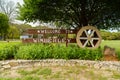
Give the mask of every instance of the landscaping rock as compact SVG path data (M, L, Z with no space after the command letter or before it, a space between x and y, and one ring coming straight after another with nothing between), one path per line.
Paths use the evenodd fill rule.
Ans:
M102 69L107 69L120 71L120 61L97 61L83 60L63 60L59 59L61 60L57 59L50 59L46 60L16 60L4 61L0 61L0 70L13 69L25 68L38 67L53 66L77 66L75 65L82 66L86 66L91 68Z
M108 46L104 46L103 59L103 60L108 61L118 61L118 59L116 55L115 49Z

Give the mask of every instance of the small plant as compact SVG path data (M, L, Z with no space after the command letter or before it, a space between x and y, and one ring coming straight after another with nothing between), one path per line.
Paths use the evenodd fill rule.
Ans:
M51 75L52 71L52 70L48 68L45 68L40 70L36 73L39 75Z
M116 79L120 79L120 74L115 72L113 72L113 78Z
M36 76L26 76L21 80L40 80L40 78Z
M56 72L56 74L54 74L50 77L53 78L60 78L61 74L61 72Z
M18 73L24 76L27 75L31 75L35 74L40 75L51 75L52 71L52 70L48 68L44 68L40 69L42 68L39 68L35 69L31 70L33 71L27 70L18 70Z
M32 73L29 71L23 70L19 70L18 73L20 73L22 75L30 75Z

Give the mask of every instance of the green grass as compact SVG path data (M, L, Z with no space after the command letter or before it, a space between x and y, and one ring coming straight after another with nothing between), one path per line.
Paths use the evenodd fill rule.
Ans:
M119 51L120 53L120 40L104 40L106 41L102 41L101 46L102 48L106 45L116 49L116 51Z
M41 79L37 76L30 76L28 75L22 78L0 78L0 80L39 80Z
M117 72L113 72L113 78L116 79L120 79L120 74Z
M31 71L27 70L18 70L18 73L25 76L26 75L31 75L35 74L42 75L51 75L51 71L52 72L50 68L37 68L39 69L35 69Z
M83 80L83 76L85 79L86 80L110 80L112 78L113 80L120 79L120 76L119 71L107 70L100 70L93 68L86 67L75 65L77 66L55 66L43 67L39 67L27 68L18 70L14 70L14 74L12 70L6 70L6 71L1 73L0 76L0 80ZM6 72L9 73L11 74L6 74Z
M119 60L120 60L120 40L104 40L106 41L102 41L101 46L103 50L104 48L104 46L108 46L115 49L116 54Z
M41 75L51 75L52 72L50 68L47 68L39 70L40 71L36 74Z

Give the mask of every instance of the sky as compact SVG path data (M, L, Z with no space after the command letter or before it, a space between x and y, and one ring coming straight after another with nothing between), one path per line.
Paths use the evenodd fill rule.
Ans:
M19 1L20 4L23 4L23 0L9 0L7 1L13 1L16 5ZM34 23L30 22L32 23L27 23L30 25L34 27L34 26L38 26L40 24L38 22ZM15 20L14 23L21 24L25 23L25 21L23 21Z
M51 25L44 23L40 24L38 20L37 22L33 23L34 22L26 23L34 27L37 26L41 25L42 26L48 26L53 27L53 25ZM24 0L9 0L7 1L12 1L16 3L19 2L21 4L25 3L22 1ZM24 21L15 20L14 23L19 24L24 24L26 22Z
M16 3L19 2L21 4L23 4L23 0L10 0L8 1L12 1Z

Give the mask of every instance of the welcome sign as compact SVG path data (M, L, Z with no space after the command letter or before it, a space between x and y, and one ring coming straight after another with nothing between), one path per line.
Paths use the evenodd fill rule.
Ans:
M77 43L79 47L83 48L87 47L88 48L95 48L99 47L100 44L102 39L100 33L98 29L92 26L86 26L82 27L82 28L78 30L72 29L28 29L27 32L28 36L29 34L29 38L23 39L21 40L25 43L66 43L66 45L67 47L68 43ZM76 36L71 38L68 37L70 34L74 34Z
M75 34L76 36L77 30L69 29L29 29L26 31L28 35L29 36L31 37L24 39L22 39L22 42L27 43L66 43L66 47L68 43L76 43L76 38L68 38L68 34ZM35 35L38 36L34 38L33 36ZM59 36L63 35L62 36L62 37Z

